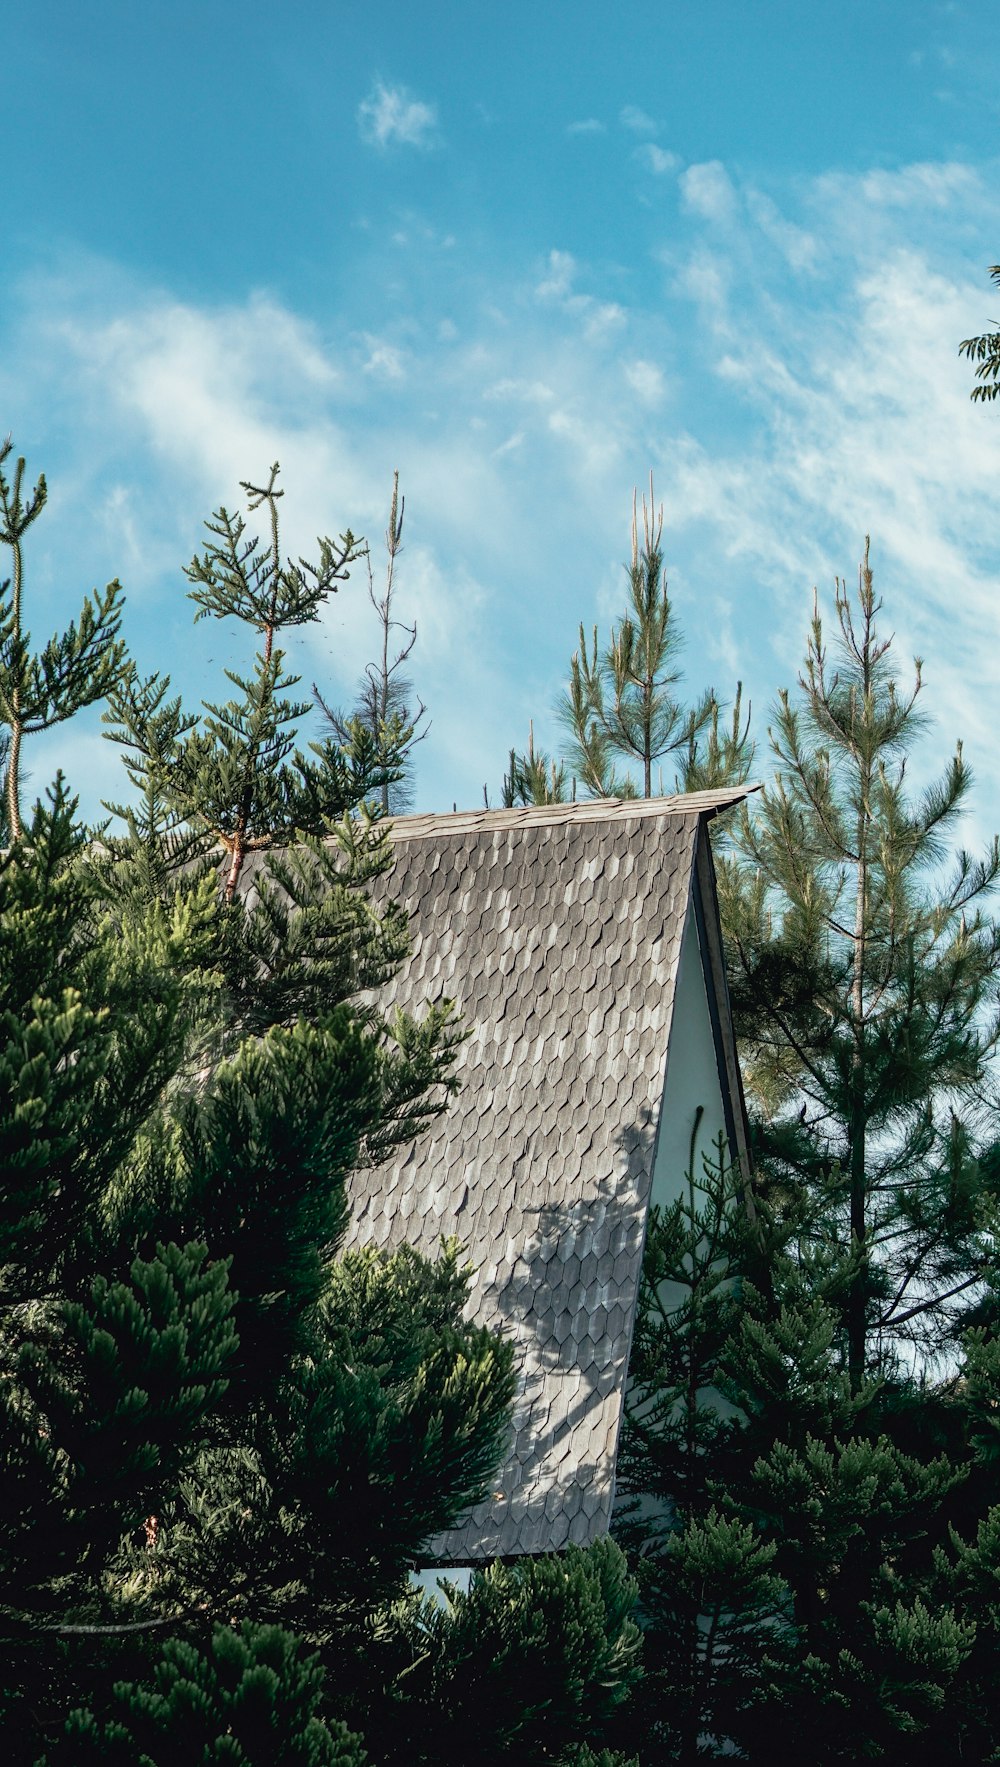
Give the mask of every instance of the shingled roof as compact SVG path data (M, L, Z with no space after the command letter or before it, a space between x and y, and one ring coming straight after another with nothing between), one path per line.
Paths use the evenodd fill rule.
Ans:
M393 830L395 861L389 888L410 914L413 955L386 991L386 1001L414 1011L445 994L455 1000L470 1033L460 1056L461 1092L421 1138L380 1168L356 1175L349 1243L392 1247L407 1240L433 1256L443 1236L458 1235L476 1269L469 1311L514 1336L521 1380L509 1451L491 1497L431 1546L433 1562L463 1564L588 1542L608 1529L614 1493L614 1467L685 927L696 916L731 1146L745 1156L744 1117L729 1020L706 821L745 793L726 791L652 800L610 801L398 819Z

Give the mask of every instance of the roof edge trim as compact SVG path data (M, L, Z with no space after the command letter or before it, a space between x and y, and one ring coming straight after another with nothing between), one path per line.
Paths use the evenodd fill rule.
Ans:
M761 787L755 783L713 791L702 791L645 799L594 798L578 802L461 812L416 814L392 819L389 838L396 842L542 826L680 816L710 818L742 801Z

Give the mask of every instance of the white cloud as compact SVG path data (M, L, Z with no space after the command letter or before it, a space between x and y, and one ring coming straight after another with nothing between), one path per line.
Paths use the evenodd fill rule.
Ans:
M668 150L663 149L653 142L645 142L635 149L635 158L656 176L663 176L676 170L681 163L678 155Z
M585 478L593 482L606 479L608 474L617 471L619 464L619 449L618 440L599 419L595 421L577 412L560 409L551 413L548 419L548 427L551 433L562 441L576 458Z
M483 397L492 400L515 400L538 404L547 404L554 398L553 389L543 381L530 381L514 378L505 378L484 389Z
M399 348L370 334L364 334L364 342L368 353L362 368L366 374L375 375L391 381L402 381L405 376L405 371L402 352Z
M819 249L815 236L808 231L789 222L769 197L755 190L748 190L747 195L747 206L753 221L782 255L791 269L797 272L812 272L816 267Z
M655 363L640 358L623 364L623 374L629 388L642 405L652 408L659 406L663 400L665 392L664 377L662 371Z
M736 194L728 174L719 160L690 165L681 175L679 181L683 205L689 211L715 224L728 225L734 220L736 209Z
M945 204L925 168L894 173L908 202L875 202L865 174L739 192L723 239L706 231L704 166L701 187L661 253L668 274L647 300L629 263L603 272L563 251L488 276L457 262L436 309L407 311L375 280L321 330L265 294L225 307L198 307L109 274L82 301L72 265L57 288L40 281L24 294L22 326L0 329L0 355L10 407L41 415L65 452L62 472L49 454L51 563L32 551L30 592L46 583L104 581L120 569L149 634L142 666L175 662L181 687L195 650L243 667L244 651L224 652L225 628L190 630L180 571L213 504L238 502L238 480L282 459L288 548L312 554L312 537L348 524L379 539L385 525L392 466L399 464L408 519L400 570L401 614L419 621L414 676L435 722L418 764L425 807L480 801L484 780L495 793L506 749L535 715L538 742L553 743L543 719L561 684L579 623L620 613L630 487L652 467L667 509L667 553L692 691L713 679L723 693L742 675L762 738L769 698L797 673L814 582L828 612L835 573L853 578L866 531L900 662L923 652L938 754L962 733L987 793L1000 794L991 712L1000 693L995 604L1000 503L1000 422L968 399L970 376L956 343L990 318L980 236L1000 235L1000 209L987 190L947 172L956 200ZM356 575L291 661L335 699L346 699L372 647L363 587ZM74 736L44 752L74 771Z
M926 206L943 207L959 199L969 199L981 181L970 167L957 163L917 163L895 171L874 170L860 178L860 189L866 200L882 205L896 207Z
M758 308L720 368L758 419L749 450L686 453L679 475L679 518L714 531L725 555L768 586L774 660L788 677L798 661L810 587L817 583L828 618L835 573L853 582L865 532L870 532L877 588L886 598L886 626L897 631L896 666L905 678L913 653L928 657L926 706L933 708L946 747L960 734L969 739L969 755L997 786L991 708L1000 689L1000 664L994 643L996 556L987 536L999 525L1000 433L968 399L968 373L953 355L966 303L955 283L934 273L920 253L900 251L849 286L845 308L802 316L785 304L769 314ZM934 767L934 747L927 747L923 765Z
M537 286L535 292L541 299L558 299L566 296L569 292L576 273L576 261L570 253L553 249L549 254L547 274Z
M583 316L583 329L585 338L589 341L597 341L626 324L627 316L625 310L619 303L594 301L590 297L579 296L572 299L568 305Z
M493 450L493 458L497 459L522 449L525 439L525 431L518 431L510 435L506 440Z
M584 338L589 342L597 342L625 323L627 314L620 303L603 301L592 295L574 292L573 286L578 276L579 267L572 254L554 249L549 255L547 274L534 290L536 297L544 303L557 303L566 314L581 321Z
M571 136L582 136L606 134L606 124L593 116L570 123L567 127L566 133Z
M437 124L437 108L416 98L402 85L388 86L377 79L371 93L359 104L357 114L360 132L365 141L383 148L395 143L425 148L432 144Z
M638 107L631 105L625 105L620 114L620 121L623 127L632 133L641 134L656 134L659 126L655 120Z
M694 301L701 310L704 317L717 332L729 329L728 300L732 269L730 261L698 244L691 252L678 268L671 259L665 260L674 272L673 290Z

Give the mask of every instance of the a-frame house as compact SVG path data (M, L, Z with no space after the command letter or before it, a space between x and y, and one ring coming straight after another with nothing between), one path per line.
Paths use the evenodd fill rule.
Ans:
M588 1542L608 1529L614 1497L615 1464L649 1203L676 1195L689 1164L696 1111L701 1149L722 1132L749 1179L745 1114L729 1010L708 824L745 794L740 790L397 819L390 890L411 915L412 955L383 998L412 1011L445 995L455 1000L469 1033L459 1059L460 1093L420 1139L354 1182L350 1243L390 1248L406 1240L434 1256L443 1237L457 1235L477 1270L469 1306L477 1318L514 1335L521 1386L508 1453L492 1494L463 1524L436 1539L428 1556L435 1564L457 1566Z

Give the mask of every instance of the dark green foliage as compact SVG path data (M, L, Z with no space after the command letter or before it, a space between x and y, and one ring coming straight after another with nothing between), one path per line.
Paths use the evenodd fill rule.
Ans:
M939 784L911 794L906 777L921 682L901 694L883 638L866 550L856 604L837 584L838 664L830 664L816 610L798 696L781 693L771 734L777 776L744 815L719 868L733 998L758 1158L752 1215L722 1153L651 1227L621 1472L633 1499L619 1524L640 1581L647 1676L629 1723L645 1764L723 1757L924 1763L996 1758L990 1698L995 1676L996 1405L1000 1389L995 1290L996 1167L992 1083L1000 938L984 904L999 875L997 845L978 863L962 852L944 876L945 840L971 785L960 748Z
M541 805L566 801L569 795L566 766L535 747L533 724L529 728L528 750L522 755L511 749L508 773L504 776L501 801L504 807L509 808L519 805Z
M458 1242L447 1242L436 1265L429 1265L407 1246L392 1256L367 1247L350 1253L334 1267L322 1300L322 1329L330 1348L325 1391L296 1394L296 1406L308 1431L315 1429L321 1408L337 1408L340 1437L336 1454L327 1453L336 1470L336 1485L329 1493L357 1523L358 1539L377 1540L382 1572L408 1561L408 1540L429 1537L446 1525L442 1493L451 1492L447 1509L472 1503L499 1461L506 1437L507 1413L489 1404L496 1378L497 1341L481 1327L454 1329L468 1298L470 1268L461 1263ZM358 1461L357 1443L370 1433L376 1441L375 1471Z
M381 1108L383 1051L370 1017L340 1003L320 1023L277 1026L244 1041L195 1088L177 1084L201 999L186 938L212 958L211 920L218 907L202 881L178 895L172 920L126 896L107 913L104 876L84 859L59 794L0 868L0 943L7 1011L0 1120L19 1184L4 1189L2 1453L5 1499L0 1534L7 1669L3 1723L12 1761L35 1759L37 1711L67 1709L80 1658L96 1733L114 1737L118 1637L135 1662L137 1687L154 1674L163 1626L195 1637L208 1621L287 1622L320 1645L328 1676L360 1656L372 1608L399 1595L422 1542L479 1495L498 1454L512 1387L511 1350L461 1320L468 1282L452 1248L436 1268L407 1253L332 1261L344 1220L343 1179ZM44 980L47 952L57 973L58 999L23 991Z
M811 1235L854 1260L843 1290L841 1319L854 1382L882 1358L887 1368L901 1339L934 1352L990 1267L995 1204L978 1155L990 1134L991 1061L1000 1033L996 1002L1000 933L983 905L1000 876L997 842L980 861L961 851L944 876L945 842L967 798L971 780L960 745L941 779L915 795L906 778L909 752L919 727L920 666L910 692L900 692L892 669L891 640L881 637L866 543L856 602L837 584L837 666L830 664L818 610L814 614L798 697L781 694L770 734L777 773L744 818L720 877L720 897L731 965L730 985L765 1179L793 1195L805 1185L813 1207Z
M569 765L588 791L594 796L633 796L637 789L630 768L640 769L642 796L653 795L653 765L667 756L685 757L696 748L698 736L711 726L715 700L710 690L689 710L674 695L681 676L675 660L679 646L666 589L662 547L663 510L655 511L651 478L649 507L642 497L643 540L640 548L635 494L633 498L631 563L628 568L629 608L615 629L605 652L599 652L596 626L589 647L581 625L579 650L572 659L570 685L560 711L571 740ZM615 773L615 762L625 763L626 773Z
M364 1767L369 1759L359 1739L337 1721L328 1725L319 1714L323 1699L323 1668L317 1655L304 1655L295 1637L277 1627L245 1624L239 1630L217 1626L206 1648L179 1640L168 1640L153 1677L148 1683L122 1682L115 1685L111 1714L100 1722L88 1710L78 1710L69 1717L61 1743L49 1751L45 1762L76 1767L173 1767L182 1762L188 1767L345 1767Z
M615 1530L634 1556L645 1636L645 1679L627 1724L645 1762L694 1759L703 1736L730 1747L741 1707L782 1622L787 1588L774 1572L775 1544L725 1502L727 1482L740 1471L746 1418L726 1377L726 1356L746 1321L746 1272L770 1261L777 1249L762 1217L750 1225L741 1183L720 1149L699 1175L691 1166L684 1191L668 1210L651 1212L619 1470L619 1492L624 1502Z
M0 1509L0 1729L13 1767L44 1761L353 1763L394 1757L396 1719L423 1685L430 1632L394 1620L429 1541L483 1495L505 1442L514 1378L512 1347L464 1320L470 1274L452 1245L433 1263L408 1250L341 1255L348 1173L423 1125L449 1095L458 1031L446 1001L416 1020L379 1014L373 994L406 957L406 917L368 893L392 857L372 796L386 759L363 733L292 755L295 707L284 700L276 630L310 619L345 567L354 542L321 543L318 567L280 563L274 474L249 500L271 514L271 547L262 553L237 518L218 513L206 557L190 569L201 611L240 617L265 637L240 703L192 720L159 682L119 681L109 719L140 797L120 833L87 842L59 785L0 867L0 1464L5 1499ZM603 1671L603 1693L576 1693L533 1722L541 1758L553 1758L620 1699L635 1672L623 1635L627 1587L599 1554L537 1569L557 1674L568 1674L566 1636ZM483 1613L480 1649L498 1659L506 1649L514 1596ZM510 1684L493 1718L501 1751L520 1726L521 1692ZM441 1633L433 1672L448 1682L450 1635Z
M907 695L897 689L866 553L856 603L837 585L837 667L830 663L816 612L798 695L781 695L771 735L777 775L743 817L720 864L720 891L757 1161L752 1210L721 1154L651 1226L621 1471L632 1501L618 1524L639 1578L647 1677L627 1722L645 1764L728 1756L770 1764L781 1736L817 1766L871 1759L920 1767L944 1759L995 1760L991 1691L998 1671L994 1585L998 1483L995 1108L991 1084L1000 936L984 905L999 876L996 844L979 863L962 853L945 873L946 839L969 790L960 748L941 782L911 794L907 774L921 675Z
M6 839L19 840L22 834L20 795L23 737L40 732L72 717L78 710L104 698L121 678L125 665L125 648L118 638L123 594L117 581L84 600L78 623L71 623L64 634L52 636L41 652L31 653L30 634L24 627L22 539L46 505L47 485L43 474L26 501L22 494L25 460L19 457L10 482L2 470L13 448L9 436L0 446L0 543L9 547L12 557L12 578L0 587L0 716L11 732L4 749L6 764L5 803Z
M776 1734L794 1735L804 1755L818 1762L931 1760L939 1742L947 1755L970 1730L953 1720L983 1617L963 1595L949 1523L975 1497L977 1464L971 1451L906 1453L889 1433L895 1420L884 1389L872 1381L855 1392L837 1352L836 1296L846 1273L832 1260L803 1258L794 1232L759 1199L750 1222L740 1186L723 1161L714 1164L671 1211L651 1223L622 1464L622 1487L634 1495L617 1528L634 1555L645 1637L646 1678L626 1723L645 1764L727 1756L770 1762ZM958 1555L969 1581L975 1559Z
M302 833L327 835L333 822L358 805L371 782L358 778L356 758L334 743L310 744L311 757L295 748L295 724L311 707L286 697L299 678L288 673L275 641L282 631L313 622L362 549L349 530L336 542L320 537L318 564L282 558L280 543L278 466L276 462L264 487L243 482L250 513L265 508L270 528L270 545L249 534L243 517L221 507L206 524L209 542L187 569L199 618L236 618L261 635L262 646L248 675L226 674L241 697L221 704L207 704L201 721L183 715L179 703L166 700L167 678L141 681L132 672L111 699L109 735L123 746L131 780L145 794L141 811L128 818L130 834L155 847L186 826L203 834L203 851L222 848L229 857L225 886L226 901L234 900L246 855L294 842Z
M512 1565L496 1564L473 1578L467 1594L450 1585L446 1601L413 1598L394 1609L378 1645L411 1665L396 1684L407 1702L388 1714L393 1729L383 1758L394 1763L424 1762L463 1767L472 1759L486 1767L509 1761L527 1767L553 1760L574 1761L581 1744L602 1734L638 1678L638 1632L632 1617L635 1593L622 1553L607 1539L584 1552L572 1547L559 1558L517 1560Z
M628 1757L616 1751L602 1749L595 1753L586 1743L578 1749L569 1751L560 1758L560 1767L639 1767L638 1758L633 1756Z
M976 378L979 384L974 387L970 395L973 401L993 401L1000 393L1000 330L994 328L984 334L964 340L959 347L959 354L976 364ZM1000 264L990 267L989 274L995 286L1000 287Z

